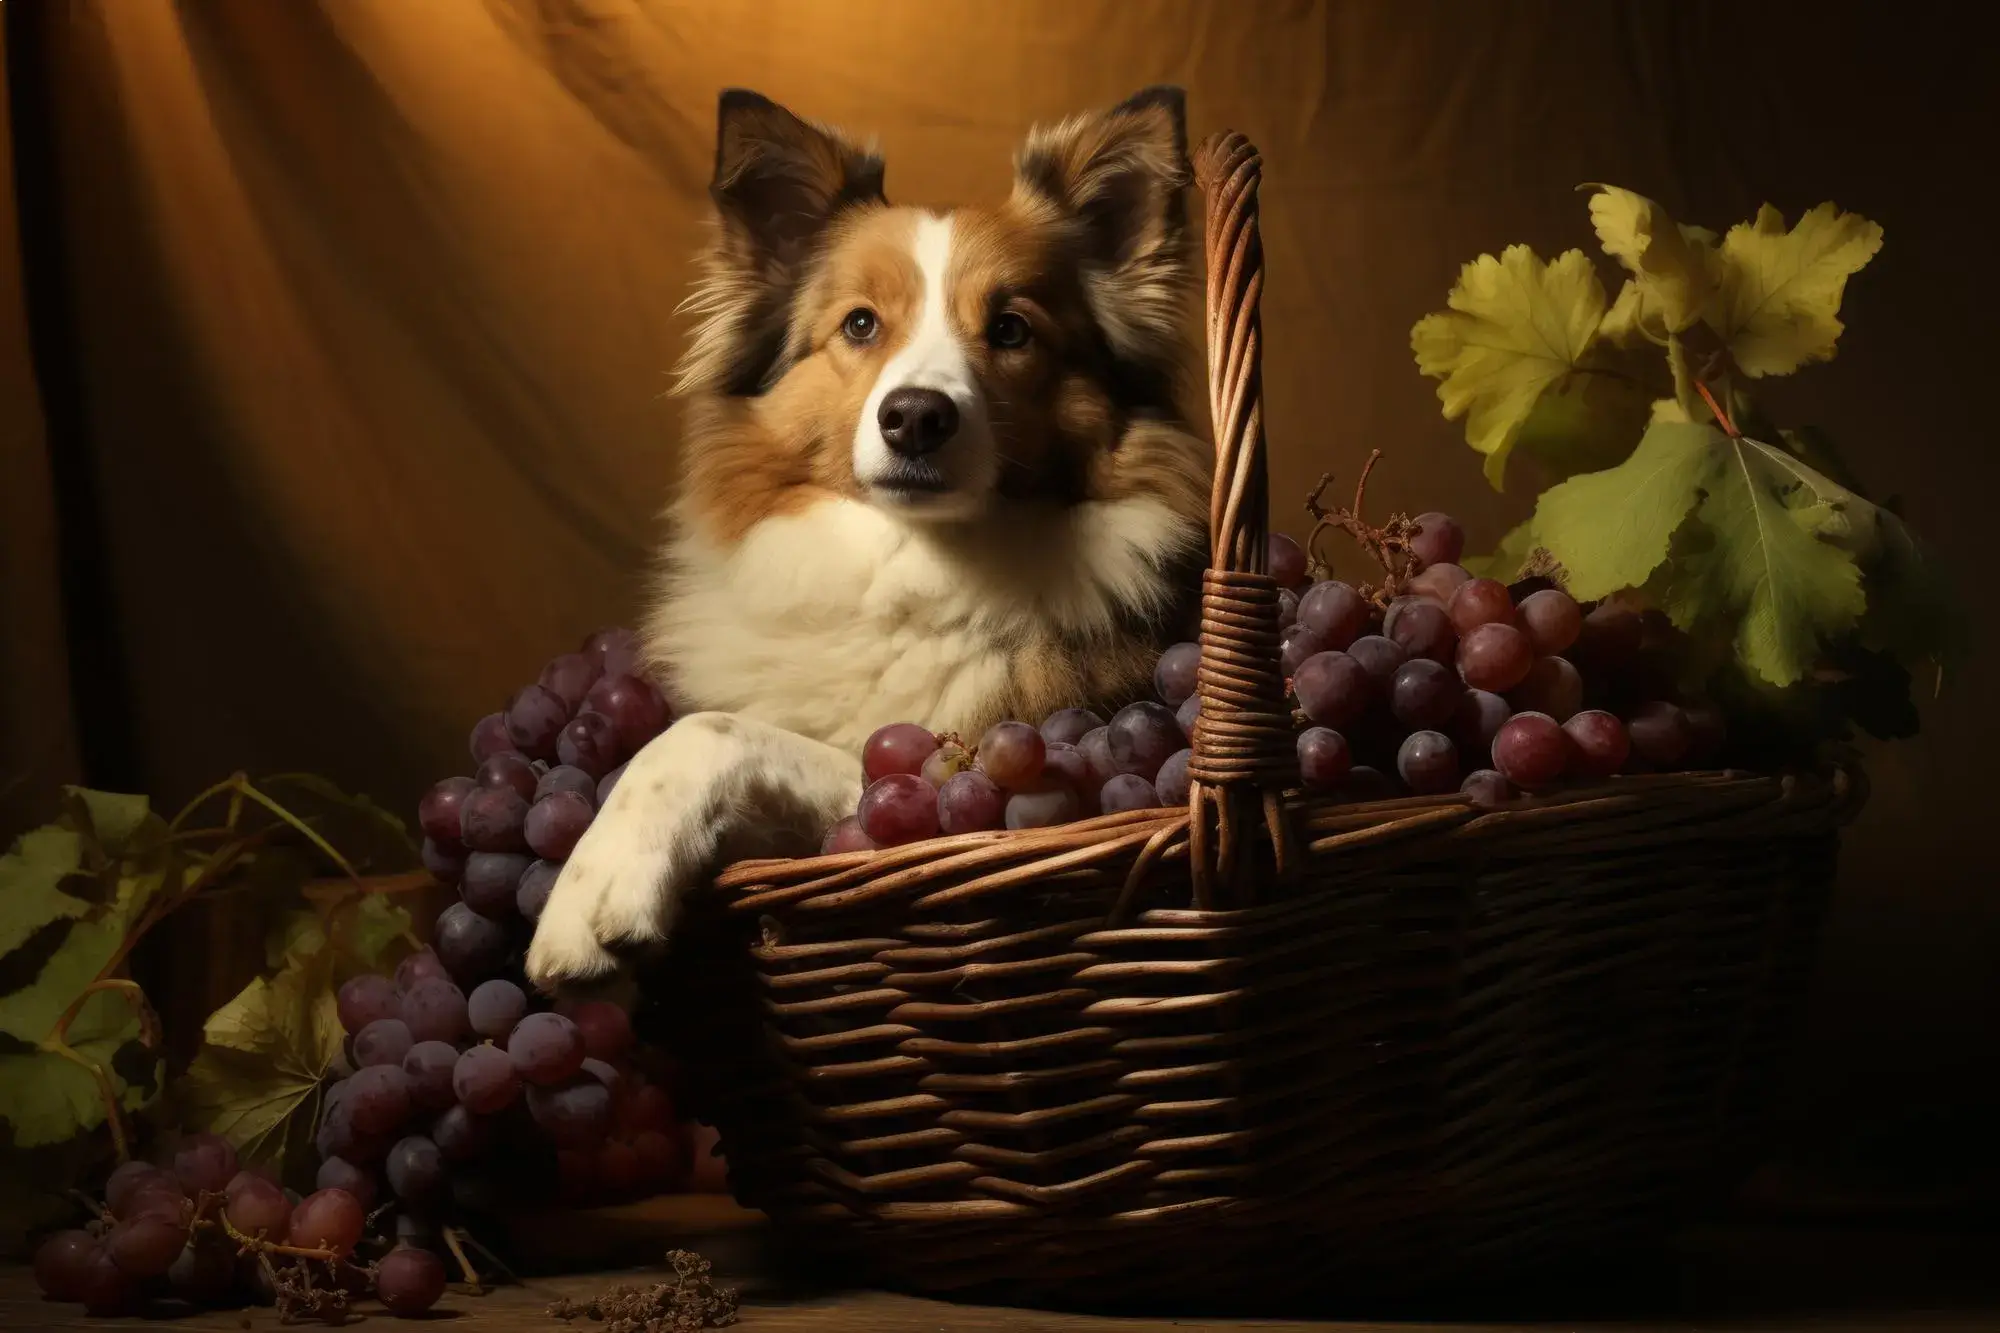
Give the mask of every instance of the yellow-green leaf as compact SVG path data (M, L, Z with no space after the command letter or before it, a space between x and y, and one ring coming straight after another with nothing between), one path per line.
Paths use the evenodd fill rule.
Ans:
M92 908L89 900L64 890L65 881L81 869L81 842L76 831L48 825L22 834L8 853L0 859L0 957L12 953L36 933L58 921L80 917Z
M1619 260L1634 277L1628 288L1634 296L1629 307L1621 290L1614 327L1622 338L1627 328L1657 322L1663 333L1681 332L1701 316L1713 296L1714 282L1711 234L1676 224L1657 203L1636 193L1613 186L1596 185L1588 206L1593 226L1606 253Z
M9 1043L0 1050L0 1120L10 1126L15 1147L34 1148L62 1142L104 1123L106 1116L104 1093L91 1067L103 1072L123 1110L137 1110L159 1091L161 1074L158 1057L141 1044L141 1020L130 999L119 991L98 991L86 997L68 1027L67 1056L47 1047Z
M134 854L144 850L148 841L165 833L166 823L153 813L147 796L106 792L67 785L64 789L67 798L81 808L99 845L109 854L115 856Z
M1441 380L1438 392L1446 419L1466 418L1467 442L1486 457L1485 474L1497 490L1502 484L1509 452L1544 392L1572 376L1588 372L1584 364L1606 310L1606 294L1585 253L1574 249L1545 264L1524 244L1508 247L1499 258L1484 254L1464 268L1448 299L1450 310L1425 316L1412 328L1412 348L1421 372Z
M1882 245L1882 229L1873 222L1824 202L1804 215L1788 230L1782 215L1766 203L1753 222L1735 225L1724 237L1718 251L1717 286L1705 318L1729 349L1737 366L1749 377L1788 374L1807 363L1831 358L1843 326L1837 315L1847 279L1866 265Z
M1689 517L1722 459L1717 447L1725 438L1715 428L1663 421L1648 428L1630 459L1616 468L1574 477L1542 494L1533 521L1535 536L1564 567L1571 595L1586 601L1643 585L1666 558L1673 535Z
M1514 581L1530 557L1541 544L1534 530L1534 521L1530 517L1505 535L1492 553L1485 556L1463 558L1460 562L1465 569L1476 577L1492 578L1508 584Z

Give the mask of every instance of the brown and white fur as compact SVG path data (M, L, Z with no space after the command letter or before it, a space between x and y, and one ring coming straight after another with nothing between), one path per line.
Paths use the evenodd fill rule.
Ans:
M735 857L799 853L857 801L861 742L879 725L908 720L973 738L994 721L1138 696L1159 645L1181 635L1196 572L1204 564L1211 452L1177 411L1186 346L1185 128L1179 91L1153 88L1108 111L1033 132L1016 157L1013 193L999 209L937 212L888 205L878 156L751 93L722 95L715 176L716 232L688 307L701 319L676 383L686 408L682 477L645 640L652 664L698 707L639 753L562 871L531 946L527 971L543 987L606 974L621 951L662 941L683 898Z

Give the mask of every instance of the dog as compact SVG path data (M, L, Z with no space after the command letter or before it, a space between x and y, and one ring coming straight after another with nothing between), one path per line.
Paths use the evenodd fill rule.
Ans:
M1180 408L1190 350L1185 103L1178 89L1152 88L1111 109L1032 131L1016 155L1011 193L999 208L935 212L887 203L881 156L750 91L721 95L713 182L714 232L686 304L698 321L673 388L685 407L681 474L644 639L648 665L692 711L639 752L563 868L529 947L527 973L543 989L602 978L671 931L682 904L732 859L809 852L828 826L853 810L862 789L861 745L876 727L907 720L975 740L990 723L1087 703L1113 707L1143 695L1159 647L1184 636L1206 551L1212 448Z

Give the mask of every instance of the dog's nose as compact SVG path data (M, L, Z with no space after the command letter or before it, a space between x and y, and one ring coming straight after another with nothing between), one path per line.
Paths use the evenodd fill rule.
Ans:
M883 440L895 452L910 457L922 456L939 448L951 438L960 423L957 407L949 395L930 389L904 387L892 391L883 398L878 411L878 423Z

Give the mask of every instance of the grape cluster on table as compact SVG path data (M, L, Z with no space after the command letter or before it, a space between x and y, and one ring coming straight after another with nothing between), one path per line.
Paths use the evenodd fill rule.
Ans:
M1304 548L1281 533L1270 537L1269 571L1280 584L1281 665L1293 703L1302 789L1325 798L1354 801L1463 792L1474 805L1489 808L1572 781L1692 768L1714 760L1726 739L1722 715L1710 702L1676 696L1664 618L1612 600L1584 606L1548 578L1528 578L1511 585L1473 576L1460 565L1464 532L1450 516L1432 511L1415 519L1403 589L1384 606L1344 580L1311 580ZM1086 708L1063 708L1037 724L999 722L970 746L909 721L887 725L870 736L863 753L866 786L855 811L825 832L824 854L888 848L946 834L1056 826L1099 814L1187 805L1199 645L1182 641L1157 658L1153 700L1134 702L1106 718Z

